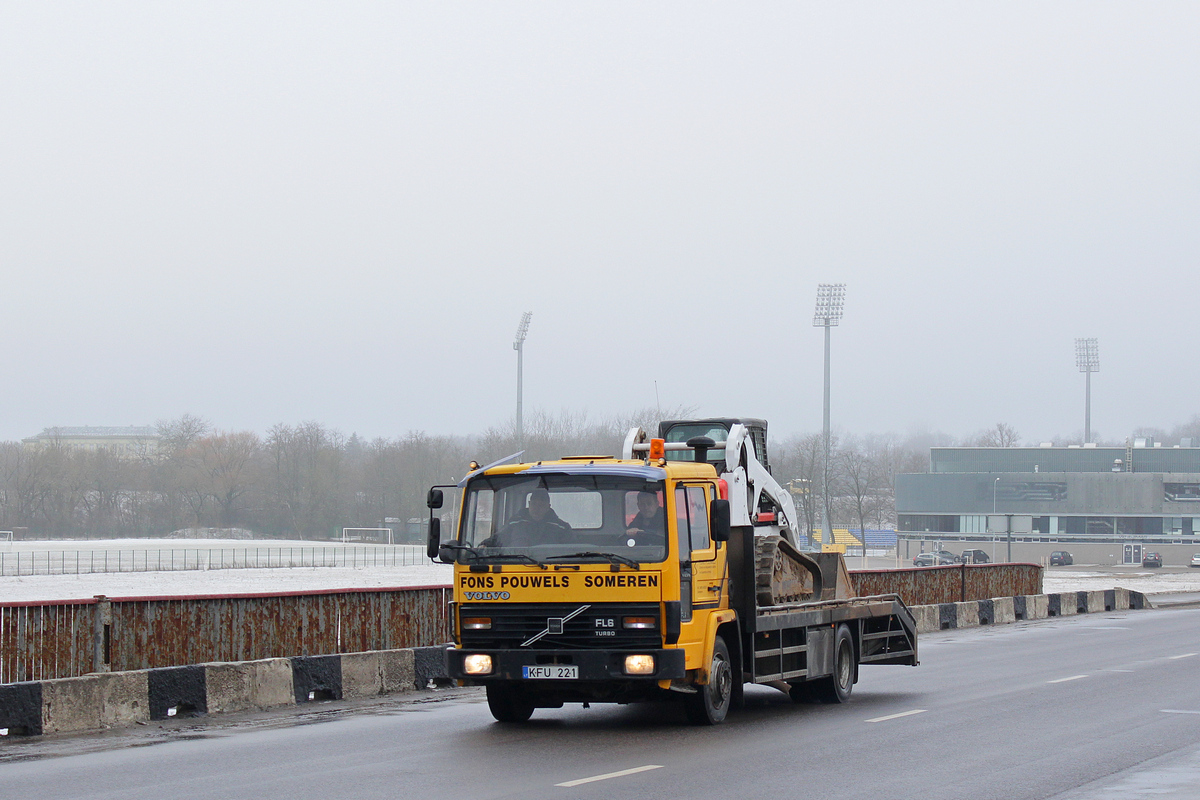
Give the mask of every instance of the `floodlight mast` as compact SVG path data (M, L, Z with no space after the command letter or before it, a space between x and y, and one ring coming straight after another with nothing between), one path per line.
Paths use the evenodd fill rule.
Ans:
M813 321L813 327L824 327L824 400L823 433L824 459L822 482L822 542L833 544L828 487L830 448L830 328L838 325L843 314L845 287L844 283L837 284L819 284ZM863 532L863 546L865 555L865 532Z
M1075 338L1076 362L1079 371L1085 373L1085 422L1084 443L1092 442L1091 429L1091 373L1099 371L1098 340L1094 338Z
M519 446L523 444L523 344L526 339L532 313L527 311L523 314L516 333L513 349L517 352L517 393L516 416L516 426L517 442Z

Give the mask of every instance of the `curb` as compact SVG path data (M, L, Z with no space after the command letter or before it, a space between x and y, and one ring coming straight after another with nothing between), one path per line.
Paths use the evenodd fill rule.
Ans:
M99 673L77 677L0 685L0 729L7 729L7 738L58 733L81 733L175 717L263 709L331 699L362 698L425 689L431 682L447 684L443 646L330 655L275 658L241 662L222 662L121 672Z

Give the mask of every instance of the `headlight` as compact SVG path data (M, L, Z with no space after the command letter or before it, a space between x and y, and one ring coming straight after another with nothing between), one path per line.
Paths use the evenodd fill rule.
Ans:
M487 630L491 628L491 618L463 618L461 621L461 627L465 630Z
M485 654L471 654L466 656L463 661L464 672L469 675L483 675L490 674L493 669L492 656Z
M630 655L625 657L624 668L625 673L631 675L652 675L655 671L655 658L651 655Z

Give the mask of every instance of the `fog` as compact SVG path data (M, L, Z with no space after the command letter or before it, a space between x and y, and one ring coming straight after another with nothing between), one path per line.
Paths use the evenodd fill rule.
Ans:
M1196 341L1200 232L1200 11L1194 3L757 3L294 3L6 3L0 15L0 322L4 384L0 440L31 436L47 426L148 424L189 411L230 430L312 420L369 438L413 431L469 434L502 424L514 413L516 357L511 344L522 311L534 313L524 351L525 409L607 416L638 408L692 406L699 414L763 416L781 435L821 428L823 338L811 322L817 283L846 282L845 319L832 333L832 421L843 431L940 431L962 437L1004 421L1030 442L1083 432L1084 376L1074 367L1074 337L1098 337L1101 371L1093 376L1092 431L1121 440L1139 426L1170 427L1200 412Z

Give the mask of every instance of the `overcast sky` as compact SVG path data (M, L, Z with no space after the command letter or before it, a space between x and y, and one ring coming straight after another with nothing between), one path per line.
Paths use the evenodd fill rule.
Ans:
M525 409L585 411L596 418L657 403L718 415L762 415L779 435L821 429L823 337L811 320L817 283L846 282L845 320L833 332L833 423L847 432L939 430L960 437L1005 421L1030 442L1083 431L1084 377L1074 367L1074 337L1098 337L1101 369L1093 380L1093 430L1120 439L1139 426L1172 426L1200 412L1200 7L1197 3L688 3L34 2L0 3L0 291L0 439L21 439L49 426L148 424L190 411L230 430L312 420L363 436L480 432L514 414L514 333L523 310L534 312L525 349Z

